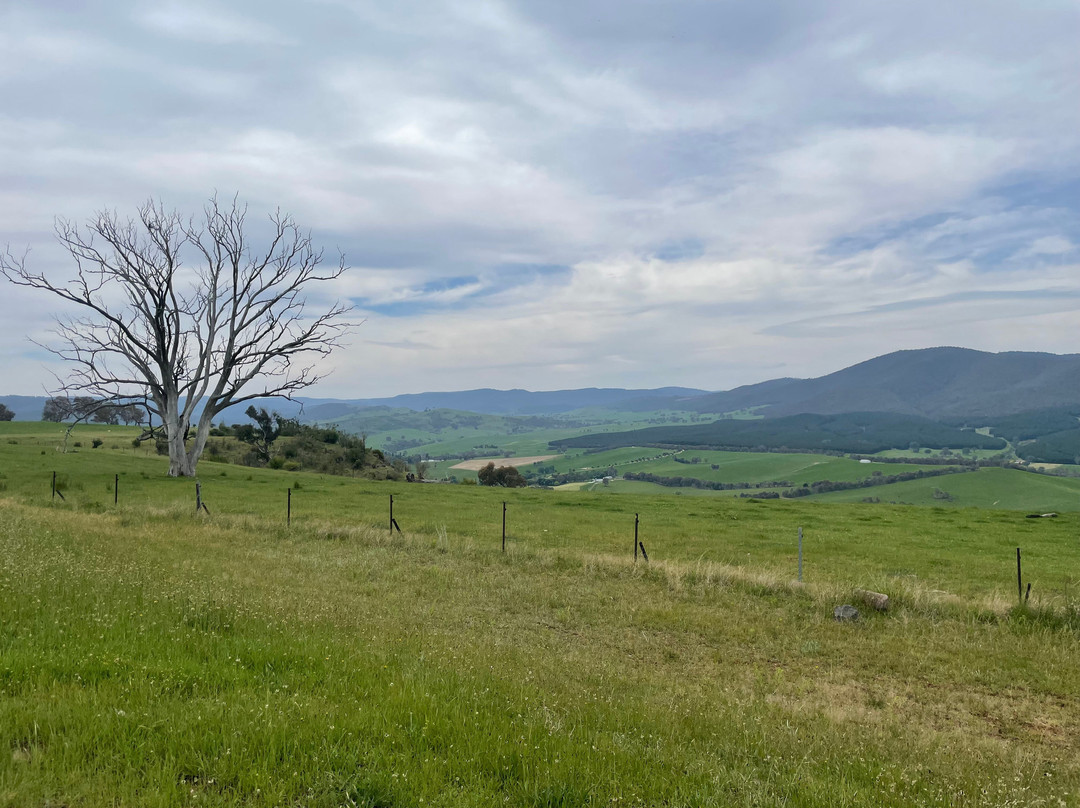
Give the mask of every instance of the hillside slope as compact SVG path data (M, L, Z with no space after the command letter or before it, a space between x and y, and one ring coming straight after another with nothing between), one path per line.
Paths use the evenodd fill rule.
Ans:
M769 418L802 413L835 414L851 412L887 412L932 418L995 417L1039 409L1074 406L1080 401L1080 354L1061 355L1026 352L988 353L969 349L944 347L890 353L818 378L777 380L698 397L680 405L698 412L723 412L747 407L767 405L762 414Z

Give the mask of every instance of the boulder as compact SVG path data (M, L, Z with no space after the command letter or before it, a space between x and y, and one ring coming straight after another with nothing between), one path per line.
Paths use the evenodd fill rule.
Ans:
M849 622L858 620L859 616L858 610L853 606L847 604L838 606L834 610L834 617L837 621L844 622Z
M858 589L855 592L856 597L866 605L880 612L888 611L889 605L889 596L885 594L868 590Z

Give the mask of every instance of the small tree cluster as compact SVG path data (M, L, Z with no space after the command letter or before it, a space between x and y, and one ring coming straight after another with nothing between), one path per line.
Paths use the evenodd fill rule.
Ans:
M90 420L94 422L112 425L125 424L139 424L145 420L145 410L136 404L113 405L102 399L85 396L71 397L50 397L43 406L42 421L59 422Z
M0 404L0 422L7 421L13 421L15 413L9 408L5 404Z
M235 436L241 441L251 445L258 459L265 463L270 461L273 445L278 437L298 434L300 430L299 422L295 419L287 418L276 412L269 413L263 408L256 409L253 405L248 407L245 413L255 424L234 425Z
M494 462L490 462L478 471L478 478L481 485L506 487L513 488L527 486L527 482L515 466L504 466L496 468Z

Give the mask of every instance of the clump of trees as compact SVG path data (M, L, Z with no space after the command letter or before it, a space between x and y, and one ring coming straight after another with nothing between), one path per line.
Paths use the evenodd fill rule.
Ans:
M347 434L334 427L302 424L294 419L251 406L246 413L254 422L227 426L223 423L211 428L206 448L208 459L212 462L234 462L245 465L336 474L382 480L405 480L409 471L407 462L403 458L387 456L383 451L367 446L366 437ZM163 446L158 451L165 452L168 448Z
M9 408L5 404L0 404L0 422L7 421L13 421L15 413Z
M252 404L244 413L256 423L252 424L243 424L233 425L234 433L237 439L252 446L257 458L267 464L271 459L271 454L274 442L282 435L297 435L300 431L300 423L295 419L286 418L276 412L268 413L265 408L256 409Z
M478 471L478 480L481 485L506 487L511 488L526 487L528 483L515 466L503 466L496 468L495 463L492 461Z
M83 396L78 396L73 398L61 397L50 397L43 406L42 421L61 423L69 421L81 421L86 420L111 425L123 424L127 425L144 423L146 419L146 411L142 406L132 403L120 405L112 404L108 400Z

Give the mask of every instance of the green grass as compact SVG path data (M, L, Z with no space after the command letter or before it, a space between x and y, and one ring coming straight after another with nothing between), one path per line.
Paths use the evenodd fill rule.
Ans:
M19 426L0 436L0 744L0 805L727 806L1052 806L1073 804L1080 785L1080 611L1072 576L1080 566L1076 513L1039 521L1006 511L733 500L390 484L208 464L199 468L211 515L193 513L193 481L164 479L164 459L107 447L58 455L54 428ZM831 611L860 585L889 593L894 607L850 626L834 622ZM1024 546L1026 578L1034 582L1031 610L1012 609L1015 545ZM635 512L652 561L632 563L630 549ZM795 530L804 527L806 585L795 585ZM390 536L384 521L390 492L405 534ZM503 500L509 502L510 551L498 552ZM52 470L61 473L67 502L48 499ZM85 429L76 439L117 439L126 432ZM285 487L293 487L294 522L284 526ZM113 474L120 474L120 504L112 505Z
M1080 511L1080 478L1063 478L1010 469L984 468L975 472L897 483L885 486L815 495L812 499L825 502L858 502L869 496L877 497L883 502L890 502L963 508L999 508L1040 512L1059 511ZM935 496L935 492L943 492L948 498Z
M494 457L507 452L518 455L547 454L549 441L589 434L642 428L659 424L689 424L712 420L718 416L672 411L622 412L597 407L539 418L550 423L539 427L531 426L538 418L490 415L442 410L430 412L412 412L405 409L361 411L334 421L353 434L366 434L370 446L394 451L401 449L410 454L429 454L435 456L456 456L475 451L488 452ZM435 429L431 421L440 414L446 425Z

